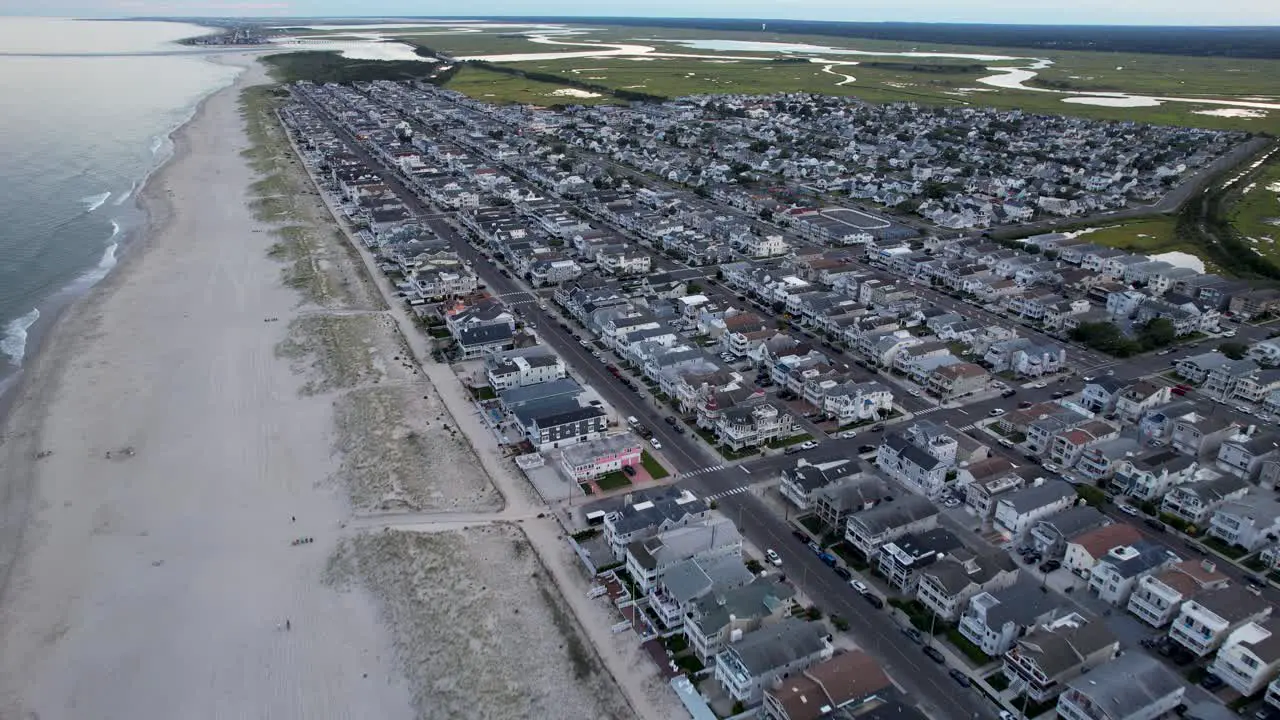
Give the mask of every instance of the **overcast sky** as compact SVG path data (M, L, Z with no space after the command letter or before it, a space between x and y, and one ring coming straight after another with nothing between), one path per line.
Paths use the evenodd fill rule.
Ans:
M1053 24L1236 25L1280 25L1280 0L1219 0L1215 2L1184 0L1080 0L1050 3L1027 0L872 0L863 3L856 0L620 0L602 4L571 0L474 0L465 4L423 2L419 0L0 0L0 14L100 16L143 15L230 16L342 16L455 14L464 9L481 16L508 15L650 17L767 18L862 21L971 22Z

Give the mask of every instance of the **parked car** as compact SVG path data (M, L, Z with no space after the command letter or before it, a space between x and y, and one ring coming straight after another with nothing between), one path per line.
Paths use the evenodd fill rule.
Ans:
M1206 690L1212 692L1224 687L1225 683L1219 676L1213 673L1207 673L1201 680L1200 685Z
M1001 392L1001 397L1006 399L1012 397L1016 394L1016 390L1011 388L1005 390Z
M870 592L870 588L864 583L858 580L851 580L850 585L854 590L862 594L866 594Z
M656 438L651 438L650 443L654 449L661 449L662 447L660 441Z
M766 549L765 554L768 561L773 565L778 566L782 564L782 561L779 555L772 549Z
M822 549L814 542L810 540L808 543L808 548L816 554L823 554Z
M1062 390L1064 391L1056 391L1051 395L1052 399L1060 399L1066 397L1071 394L1069 391Z
M1030 401L1023 401L1018 404L1019 409L1024 409L1032 407L1033 403Z
M811 542L809 536L803 532L797 529L792 531L793 536L803 543L807 544Z
M1001 416L1005 414L1005 410L1001 408L994 408L988 413L992 417L996 417Z
M863 445L858 448L858 453L859 455L868 453L876 451L876 446L870 445Z
M624 473L630 476L636 476L636 471L633 465L624 465L623 468Z
M931 645L926 645L923 649L924 654L939 664L945 664L946 660L945 656L935 647Z
M1143 523L1156 532L1166 532L1166 527L1163 522L1155 518L1146 518Z
M1120 503L1117 508L1123 513L1137 518L1141 513L1139 509L1127 503Z
M904 627L902 631L911 641L917 644L921 644L924 642L920 631L913 627Z
M1045 573L1053 572L1061 567L1061 562L1055 559L1051 559L1040 565L1040 570Z
M836 574L842 579L846 581L850 581L852 577L852 573L846 568L841 566L835 566L833 569Z
M811 440L803 442L800 446L800 449L805 450L810 450L815 448L819 445L816 441Z
M882 432L885 428L884 424L874 424L870 429L871 432Z
M884 607L885 603L883 599L874 593L869 592L863 593L863 597L876 609L880 609Z
M960 686L966 688L971 687L971 681L965 673L957 668L950 668L948 673Z

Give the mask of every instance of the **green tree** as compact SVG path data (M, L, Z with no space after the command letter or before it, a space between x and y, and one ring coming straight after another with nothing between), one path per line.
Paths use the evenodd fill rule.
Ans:
M1218 350L1224 355L1233 360L1239 360L1244 358L1247 352L1248 348L1246 344L1238 342L1224 342L1218 346Z
M1085 500L1087 504L1094 507L1098 507L1106 503L1107 499L1105 493L1100 489L1086 485L1077 485L1075 489L1079 497Z
M1140 331L1139 338L1143 346L1147 349L1151 349L1166 346L1175 341L1177 337L1176 329L1172 321L1166 318L1155 318L1147 323Z

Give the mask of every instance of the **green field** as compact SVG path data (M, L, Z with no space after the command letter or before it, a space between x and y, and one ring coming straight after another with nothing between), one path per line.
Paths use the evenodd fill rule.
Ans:
M462 68L444 85L449 89L457 91L486 102L497 104L519 103L546 106L558 104L597 104L618 102L612 97L584 98L566 95L559 96L552 94L558 91L574 90L566 86L557 85L504 74L476 67L467 66Z
M1280 259L1280 249L1276 246L1280 238L1280 152L1276 152L1263 165L1233 186L1230 197L1231 207L1228 216L1233 227L1243 236L1257 241L1249 244L1261 254Z
M1221 270L1211 259L1207 258L1203 248L1178 236L1176 217L1162 216L1157 218L1126 222L1115 225L1101 227L1082 236L1087 242L1117 248L1146 255L1153 255L1176 251L1195 255L1205 262L1206 272L1217 272Z

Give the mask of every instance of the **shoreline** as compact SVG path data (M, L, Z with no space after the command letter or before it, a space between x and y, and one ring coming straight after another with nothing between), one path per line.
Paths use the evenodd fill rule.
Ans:
M17 440L27 456L32 458L41 451L39 425L24 416L23 409L37 412L45 406L70 355L67 351L77 336L89 329L89 310L128 279L131 270L153 244L155 238L172 219L172 203L158 193L167 173L190 153L190 135L214 97L234 88L246 66L227 85L213 90L198 102L189 116L165 136L172 145L169 155L140 179L133 196L134 204L143 215L143 220L119 241L116 264L99 280L82 293L47 313L42 310L40 318L29 328L24 360L11 377L17 379L8 387L0 386L0 448ZM25 528L14 530L15 523L25 526L34 482L34 472L21 472L12 467L0 492L0 608L8 593L9 581L21 549ZM16 520L11 505L16 500L21 503L22 520Z
M7 417L0 459L8 471L0 497L0 717L78 717L88 707L100 718L261 716L310 718L371 717L408 720L408 690L392 659L391 640L367 592L334 590L321 585L330 545L350 514L334 476L333 399L300 393L301 380L278 352L292 322L309 310L295 291L281 283L281 263L268 254L277 227L256 217L248 195L256 177L244 152L251 147L240 102L244 89L271 82L252 52L209 59L242 67L233 82L202 98L188 121L169 134L174 150L138 190L137 203L146 216L115 269L64 311L26 364ZM299 548L298 537L319 538Z
M76 278L32 303L32 309L40 314L27 329L22 362L0 378L0 441L7 437L10 414L25 391L27 381L40 357L44 353L58 331L62 320L91 298L115 276L123 273L130 257L140 251L134 249L158 230L145 203L148 189L155 186L154 179L166 168L178 160L178 136L195 121L211 98L234 85L243 68L226 84L213 88L193 105L185 117L158 138L169 145L168 152L133 182L127 200L132 209L140 215L136 222L124 228L119 235L108 240L116 245L115 261L98 280L88 283L82 290L75 287L88 275L99 269L101 262L81 270ZM236 67L220 60L227 59L229 52L208 53L207 62L226 67Z

